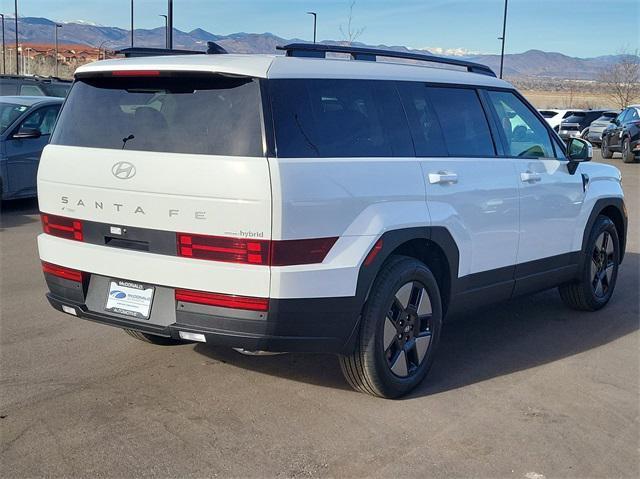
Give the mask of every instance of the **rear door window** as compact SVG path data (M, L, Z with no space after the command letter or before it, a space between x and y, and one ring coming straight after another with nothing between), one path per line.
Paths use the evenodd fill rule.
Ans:
M471 157L493 157L496 153L486 116L476 90L464 88L428 87L429 96L443 132L446 148L450 156Z
M52 137L52 144L99 148L232 156L263 156L259 83L254 79L210 76L166 77L128 77L83 79L76 82L70 92Z
M403 109L393 82L367 80L293 79L289 80L273 80L269 81L275 132L277 155L284 158L325 157L400 157L415 156Z
M630 108L624 120L626 122L636 121L640 120L640 114L637 108Z
M415 145L416 155L419 157L430 157L447 156L448 154L443 135L437 115L429 98L429 92L427 86L421 83L407 82L398 82L397 86L401 96Z
M555 156L552 146L550 136L546 127L524 103L513 93L500 91L488 91L488 97L497 117L506 146L507 156L530 158L551 158Z

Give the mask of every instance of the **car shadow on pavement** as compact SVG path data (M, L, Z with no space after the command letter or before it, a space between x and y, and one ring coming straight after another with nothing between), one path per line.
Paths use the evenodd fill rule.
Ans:
M454 318L445 324L433 366L427 378L409 397L418 397L448 391L542 365L604 345L639 329L639 288L640 254L627 253L620 271L615 293L609 305L599 312L577 312L564 306L556 289L515 299L509 302ZM348 389L346 381L342 377L336 356L313 354L289 354L277 356L243 356L231 350L200 344L195 347L196 351L209 357L239 367L266 374L333 388Z
M291 353L275 355L248 356L239 353L229 348L217 347L204 344L196 344L195 351L217 361L223 362L230 365L260 373L285 378L290 380L332 388L350 390L349 386L343 378L337 356L328 354L313 354Z
M30 199L25 199L5 201L2 202L0 213L0 231L6 228L14 227L35 222L37 222L39 218L35 218L31 215L39 215L39 210L37 198L28 198Z

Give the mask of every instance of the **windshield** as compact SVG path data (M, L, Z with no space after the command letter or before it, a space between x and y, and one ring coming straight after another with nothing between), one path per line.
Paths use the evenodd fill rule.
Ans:
M21 115L26 111L29 107L25 105L6 103L0 103L0 134L4 133L7 128Z
M74 83L62 111L52 138L51 144L113 149L235 156L263 156L259 83L249 78L235 78L212 76L128 77L83 79Z

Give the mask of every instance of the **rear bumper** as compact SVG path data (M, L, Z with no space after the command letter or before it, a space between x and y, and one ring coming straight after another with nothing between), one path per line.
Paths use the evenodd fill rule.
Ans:
M76 317L112 326L178 339L180 331L202 334L208 344L253 350L285 352L314 352L347 353L352 349L352 339L358 323L360 310L355 297L292 299L270 299L269 311L265 313L183 303L172 300L173 289L157 286L158 294L163 293L154 303L150 321L127 318L104 310L101 306L106 299L107 292L102 287L106 278L93 275L82 284L46 274L45 278L49 287L48 300L56 310L70 314L70 307Z
M587 135L587 140L593 143L601 143L602 139L602 131L600 130L589 130L588 134Z
M581 132L580 131L568 130L559 130L558 134L559 134L560 138L564 140L566 139L575 138L579 138L581 134Z

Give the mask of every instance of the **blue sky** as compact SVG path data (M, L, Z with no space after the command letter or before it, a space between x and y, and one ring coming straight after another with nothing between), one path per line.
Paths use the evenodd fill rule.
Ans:
M621 49L635 50L640 42L640 0L510 0L507 36L507 52L517 53L532 49L561 52L572 56L587 57L618 53ZM504 0L357 0L354 12L354 26L366 28L359 40L371 44L404 45L416 48L434 47L455 48L486 53L499 53L500 43L497 39L501 31ZM242 31L259 33L268 31L286 38L296 37L311 40L313 19L304 12L311 10L318 12L318 39L341 39L339 28L346 21L350 0L174 0L174 27L187 31L199 27L214 33L225 34ZM129 0L19 0L19 15L45 17L60 21L83 20L129 29ZM147 28L160 26L165 21L157 15L165 12L167 0L136 0L136 27ZM1 0L2 13L13 13L13 0Z

